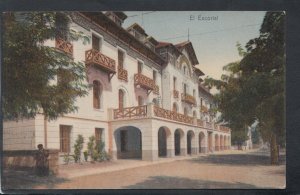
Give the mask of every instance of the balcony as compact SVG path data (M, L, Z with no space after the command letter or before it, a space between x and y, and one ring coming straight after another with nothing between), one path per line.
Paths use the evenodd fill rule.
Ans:
M222 131L227 133L231 130L227 127L222 126L211 122L207 122L200 119L197 119L193 117L175 112L173 111L164 109L157 106L153 104L149 104L147 105L139 106L123 108L119 109L109 109L112 111L109 111L110 120L114 121L122 120L135 119L144 119L144 118L156 120L154 119L166 119L172 123L173 122L177 122L196 127L205 128L211 130L218 131Z
M179 91L175 90L173 90L173 97L175 98L179 98Z
M127 70L126 70L122 68L118 68L118 79L122 80L127 82L128 80L128 74Z
M130 107L119 109L114 109L113 112L113 118L116 119L124 119L137 118L141 118L146 117L147 113L147 107L145 104L144 106Z
M146 76L143 75L139 73L138 73L134 75L134 83L135 85L139 85L140 87L145 89L148 90L153 90L154 88L154 80L151 79Z
M190 104L196 105L196 101L194 97L188 94L182 93L181 95L181 99L182 101L187 103Z
M185 115L172 111L168 110L155 106L154 107L154 115L157 117L163 118L179 122L190 124L194 124L194 118L189 116Z
M114 74L116 73L116 69L115 60L114 60L107 56L101 53L101 52L94 49L90 49L85 52L85 61L86 65L97 65L95 66L109 73L110 74Z
M55 41L55 48L56 48L61 51L64 52L70 56L73 56L73 45L69 42L65 41L65 40L60 38L56 38Z
M207 107L202 105L200 111L200 112L204 113L208 113L208 108Z

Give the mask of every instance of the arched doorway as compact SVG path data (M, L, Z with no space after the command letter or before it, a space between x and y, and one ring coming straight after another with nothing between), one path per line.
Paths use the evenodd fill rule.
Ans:
M219 143L219 137L217 133L215 136L215 151L219 151L219 145L220 141Z
M205 140L205 134L202 132L200 132L199 135L199 153L205 153L206 151L206 150L205 143L206 145Z
M191 130L190 129L187 133L187 154L191 155L193 153L194 143L193 145L195 135L193 131Z
M181 146L183 146L183 141L184 133L182 129L176 129L174 133L174 138L175 152L175 156L182 155L182 151Z
M160 127L158 131L158 156L161 157L166 157L168 154L168 147L170 140L169 141L170 135L170 130L166 127Z
M115 129L114 136L115 140L117 149L117 158L120 159L141 159L142 157L142 135L141 130L137 128L132 126L123 126L125 127L121 127L116 130Z
M220 151L223 150L224 142L223 144L224 139L223 141L223 135L220 135Z

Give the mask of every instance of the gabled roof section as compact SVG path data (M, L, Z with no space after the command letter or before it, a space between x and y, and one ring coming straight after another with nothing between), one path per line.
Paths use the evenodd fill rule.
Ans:
M194 66L198 64L199 64L197 57L195 53L195 51L193 47L191 42L189 41L184 41L186 42L179 43L174 46L177 47L179 51L181 51L182 53L183 49L186 49L188 53L190 58L193 65Z
M148 36L145 31L139 24L135 23L133 24L126 29L127 31L131 29L133 29L146 36Z
M173 43L165 42L158 42L158 45L155 47L159 49L160 48L166 47L170 47L174 49L176 53L177 52L178 54L182 54L180 50L177 50L179 49L172 44Z
M98 25L105 31L106 31L113 36L119 39L125 43L131 46L131 48L138 52L144 56L150 59L154 62L162 66L166 63L164 59L158 54L157 53L146 46L127 31L123 28L111 20L104 14L100 12L79 12L79 13L93 21Z
M200 69L194 66L194 72L199 76L201 76L205 75Z

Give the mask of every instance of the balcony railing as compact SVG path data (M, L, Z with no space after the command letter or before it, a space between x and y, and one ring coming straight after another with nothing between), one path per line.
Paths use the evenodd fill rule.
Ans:
M159 86L154 84L153 91L154 94L159 95Z
M147 107L145 104L144 106L130 107L118 109L114 109L113 111L114 119L120 119L118 118L126 119L135 118L139 118L146 117L147 115Z
M182 123L212 130L227 132L231 130L227 127L216 124L212 122L206 122L200 119L197 119L197 120L193 117L175 112L173 111L164 109L157 106L153 104L149 104L149 105L138 106L134 107L130 107L117 109L113 109L112 115L111 115L113 120L126 119L131 119L152 118L163 118L168 120Z
M118 68L118 79L122 80L127 82L128 80L128 74L127 70L126 70L122 68Z
M179 98L179 91L175 90L173 90L173 97L175 98Z
M197 119L197 126L202 127L204 127L204 121L200 119Z
M200 111L200 112L204 113L208 113L208 108L207 107L202 105Z
M211 122L205 122L205 127L211 129L213 129L213 126Z
M94 49L90 49L85 52L85 61L86 65L95 65L100 68L110 73L115 73L116 71L116 69L115 60L114 60L107 56L101 53L101 52Z
M57 37L55 40L55 47L60 50L68 54L68 55L73 56L73 46L70 42L66 41L63 39Z
M134 75L134 83L135 85L139 85L139 86L148 90L153 90L154 88L154 80L151 79L146 76L143 75L139 73L138 73Z
M196 101L194 97L188 94L184 93L182 93L181 96L181 100L184 102L195 105L196 103Z
M192 117L185 115L172 111L168 110L155 106L154 107L154 115L158 117L164 118L175 121L180 122L181 122L189 124L193 124L194 121Z

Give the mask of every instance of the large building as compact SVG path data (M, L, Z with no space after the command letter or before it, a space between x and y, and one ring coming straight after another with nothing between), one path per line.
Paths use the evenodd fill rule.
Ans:
M203 72L196 67L198 60L191 42L187 41L182 43L175 44L157 41L154 37L147 34L141 26L134 24L125 29L121 26L127 16L122 12L74 12L70 13L72 20L72 29L81 32L90 37L90 44L84 44L80 41L69 42L63 39L49 40L46 44L66 53L76 61L84 62L87 70L87 81L91 87L88 96L77 99L76 104L79 108L78 112L68 114L53 121L45 121L42 113L37 115L34 119L16 121L4 121L4 150L36 149L36 145L42 143L46 148L59 149L61 155L73 152L73 146L78 134L84 135L85 143L84 150L90 136L95 135L96 139L104 141L106 150L111 154L114 159L127 158L139 158L143 160L156 160L161 157L173 157L179 155L197 154L229 149L231 142L231 133L229 128L216 124L215 118L210 111L214 105L211 93L201 84Z

